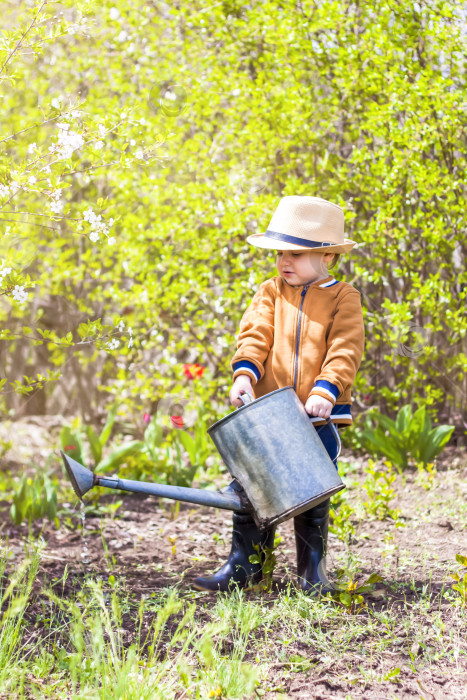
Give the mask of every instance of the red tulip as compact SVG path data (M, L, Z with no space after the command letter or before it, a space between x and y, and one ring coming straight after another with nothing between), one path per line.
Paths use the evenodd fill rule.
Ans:
M181 416L171 416L171 421L174 427L178 428L182 428L184 425L183 417Z
M76 448L76 446L74 445L69 445L65 446L64 450L67 451L75 450Z
M143 419L144 423L148 424L150 421L151 417L149 413L144 413L143 415Z
M204 371L205 367L197 363L192 364L183 364L183 370L186 377L191 380L201 377Z

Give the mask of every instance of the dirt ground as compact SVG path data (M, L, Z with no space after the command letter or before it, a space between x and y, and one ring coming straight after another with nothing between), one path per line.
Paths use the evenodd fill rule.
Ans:
M35 535L40 531L48 544L44 552L37 586L60 579L68 565L68 576L64 593L69 595L84 576L92 573L106 580L112 571L138 599L164 588L176 586L199 602L199 614L217 594L194 592L190 585L196 576L216 570L228 555L230 544L231 516L230 512L180 504L178 512L173 502L117 492L101 498L99 503L109 505L123 499L114 516L87 513L85 527L88 552L84 558L78 500L70 504L73 527L57 529L46 521L34 525ZM453 606L441 593L453 581L447 573L456 568L455 554L467 554L467 457L461 448L447 448L437 463L437 474L431 489L423 489L416 472L409 472L392 484L397 495L391 505L400 509L402 527L395 527L392 520L354 520L356 531L348 546L331 532L327 568L331 577L350 555L361 565L361 579L375 571L384 577L368 599L368 605L376 610L390 606L395 616L403 614L405 604L424 596L443 612L444 623L448 626ZM386 651L392 667L400 667L398 683L356 684L348 663L322 663L315 650L299 639L290 649L314 661L313 669L285 675L280 663L272 665L262 698L386 698L467 699L467 643L456 663L443 660L439 664L421 665L416 674L412 669L408 652L402 645ZM278 549L273 591L267 594L249 590L248 596L266 595L271 605L287 584L295 579L295 548L292 520L278 527L283 540ZM349 505L365 499L363 466L367 461L344 450L341 459L352 464L352 469L344 478ZM28 530L27 525L13 526L8 515L9 502L0 502L0 529L12 549L20 558ZM128 622L128 639L131 640L132 628ZM109 551L106 555L103 538Z

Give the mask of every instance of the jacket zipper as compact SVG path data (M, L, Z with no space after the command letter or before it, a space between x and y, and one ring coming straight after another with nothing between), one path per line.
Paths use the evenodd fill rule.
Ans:
M298 370L298 357L300 336L301 318L305 295L310 285L306 285L303 289L301 293L301 297L302 297L299 310L298 319L297 329L296 350L295 364L294 379L294 390L296 390Z

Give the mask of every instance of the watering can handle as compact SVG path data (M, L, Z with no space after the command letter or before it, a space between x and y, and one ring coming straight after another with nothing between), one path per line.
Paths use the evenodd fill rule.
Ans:
M247 392L244 393L238 396L242 402L244 406L249 404L254 401L254 399L251 393Z
M341 442L340 438L339 433L336 427L332 422L330 418L327 418L326 421L327 423L331 428L335 435L338 446L338 450L337 454L335 458L336 459L340 456L341 450Z

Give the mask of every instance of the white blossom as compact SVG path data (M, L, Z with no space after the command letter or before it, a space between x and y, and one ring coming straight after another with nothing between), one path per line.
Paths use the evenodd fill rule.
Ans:
M109 16L111 20L116 20L119 18L120 14L119 9L115 7L111 7L109 12Z
M19 302L23 302L27 300L28 294L28 293L24 291L24 286L20 285L15 285L14 290L13 288L12 295L13 299L14 299Z
M117 39L119 42L123 42L127 39L128 35L128 33L124 30L122 30L119 34L117 38Z
M118 348L120 344L118 340L113 338L107 346L108 349L111 350Z
M27 151L29 153L33 153L36 147L36 143L34 142L29 145Z
M104 146L105 145L104 142L99 140L94 143L94 147L98 150L102 149Z
M58 214L62 212L64 204L63 200L59 199L56 199L51 202L50 207L51 211Z
M12 272L12 268L10 267L3 267L3 263L2 262L2 267L0 270L0 285L4 284L3 283L4 277L11 273Z
M117 327L120 332L123 332L125 327L123 322L121 319Z
M10 193L10 188L7 186L0 184L0 197L5 197L9 195Z
M108 225L103 221L101 215L96 215L91 208L83 212L83 219L91 224L93 230L90 234L90 239L93 243L98 241L101 233L108 238L108 243L112 246L115 242L115 237L108 237L109 230L109 225L113 225L114 219L110 219Z
M49 151L56 154L61 158L70 158L73 152L83 146L84 140L81 134L73 131L69 131L70 126L67 122L62 122L57 124L59 131L57 138L57 143L49 147Z
M106 129L105 125L101 124L99 124L98 128L99 134L103 138L106 133Z
M37 180L35 176L30 176L28 180L29 184L35 184Z
M56 109L60 109L60 103L59 99L55 98L51 101L51 106L55 108Z

